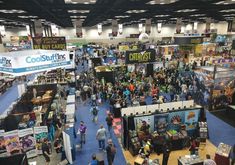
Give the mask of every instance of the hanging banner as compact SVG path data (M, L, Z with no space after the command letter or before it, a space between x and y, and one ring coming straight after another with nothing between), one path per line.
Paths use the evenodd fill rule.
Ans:
M1 130L0 133L0 157L6 157L7 156L7 152L4 138L4 131Z
M181 30L182 18L177 18L176 25L176 33L179 34L181 33Z
M203 37L188 36L182 36L182 37L180 36L178 37L174 37L174 43L178 45L191 44L201 44L203 41Z
M82 38L83 35L82 30L82 21L78 19L78 21L77 19L75 23L76 29L76 35L78 38Z
M149 50L141 51L126 51L126 54L125 58L126 60L125 59L126 64L133 64L144 63L155 62L155 57L156 53L154 49L147 49Z
M64 51L46 50L30 50L26 51L21 51L19 56L19 52L0 53L0 70L1 72L11 74L17 76L33 73L45 71L60 68L67 67L71 66L71 63L68 51Z
M40 38L36 37L34 37L32 38L33 42L33 49L37 49L54 50L66 50L66 41L65 37L38 37Z
M45 138L48 138L48 130L47 126L42 126L38 127L34 127L34 136L36 140L36 144L37 154L42 154L42 143Z
M158 23L157 25L157 29L158 33L161 33L162 25L162 23Z
M197 33L198 23L199 22L194 22L193 27L193 33Z
M152 33L151 32L151 19L146 19L145 26L145 32L148 34Z
M154 131L157 131L159 134L164 133L166 132L168 123L167 121L168 117L168 114L157 114L155 115L154 116Z
M9 156L12 155L21 153L21 149L22 149L19 139L18 132L18 130L14 130L14 131L5 132L4 135L4 139L7 152Z
M32 157L37 156L36 143L35 138L33 132L33 128L26 128L28 129L23 129L18 131L19 139L22 146L23 152L26 153L27 157L27 158L31 158Z
M41 20L34 20L35 34L36 38L37 37L41 36L42 38L43 34L43 29Z
M116 20L112 20L112 36L117 36L118 32L118 21Z
M148 123L146 124L150 126L149 128L149 132L153 132L154 130L154 123L153 125L154 121L154 116L152 115L148 115L150 116L146 116L134 117L135 128L137 131L141 131L141 126L143 125L143 121L144 122Z
M119 24L118 27L119 27L118 31L120 35L123 33L123 24Z
M199 117L200 110L194 110L190 111L185 111L185 122L184 122L186 126L186 130L188 131L189 130L194 130L196 129Z
M231 27L232 32L235 32L235 17L232 22L232 29Z
M210 33L211 19L212 18L206 18L206 26L205 33Z

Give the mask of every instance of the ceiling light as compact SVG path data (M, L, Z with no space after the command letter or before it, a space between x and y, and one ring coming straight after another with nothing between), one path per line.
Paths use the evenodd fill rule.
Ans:
M225 14L227 15L222 15L225 17L235 16L235 14Z
M231 12L235 12L235 9L229 9L225 10L218 11L220 12L225 12L226 13Z
M189 16L193 17L196 17L205 16L205 14L194 14Z
M137 14L138 13L143 13L147 11L145 10L129 10L125 12L128 13L133 13Z
M89 10L68 10L68 13L89 13Z
M131 16L126 15L122 15L124 16L115 16L115 18L127 18Z
M65 0L65 3L68 4L95 4L96 2L96 0Z
M184 9L180 10L175 11L177 12L193 12L199 10L197 9Z
M170 18L170 20L177 20L177 18Z
M27 13L23 10L17 10L14 9L10 10L0 10L1 13Z
M155 17L168 17L170 15L155 15Z
M161 5L174 3L179 0L152 0L148 2L145 4L154 5L159 5L160 4Z

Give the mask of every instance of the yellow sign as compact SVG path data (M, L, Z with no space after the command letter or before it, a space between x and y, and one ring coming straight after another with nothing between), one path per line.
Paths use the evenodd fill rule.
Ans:
M127 45L119 45L119 51L125 51L129 50L129 46Z

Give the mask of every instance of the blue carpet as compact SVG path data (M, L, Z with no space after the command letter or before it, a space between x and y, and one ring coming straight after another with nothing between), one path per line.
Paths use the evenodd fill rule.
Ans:
M207 111L206 113L208 125L209 131L209 140L216 146L217 146L222 142L229 145L233 146L235 143L235 128L226 123L209 112Z
M91 159L92 154L102 152L100 153L104 153L102 151L99 151L98 142L96 139L96 133L101 123L102 124L103 124L107 131L107 127L105 119L106 117L106 110L108 110L108 104L105 104L101 106L99 106L98 120L98 124L93 123L91 119L92 119L90 112L90 105L85 106L80 104L79 105L76 112L76 116L78 120L75 126L77 131L81 120L84 121L87 128L86 144L84 144L81 150L76 153L76 159L74 163L72 164L79 164L84 165L88 164ZM114 165L120 165L121 161L123 165L126 161L122 152L122 150L120 144L119 144L117 139L113 132L112 133L112 137L113 141L117 148L117 152L114 161ZM78 136L76 140L77 144L78 144L80 140L80 136ZM106 154L105 152L104 154L105 161L105 165L107 163ZM109 134L108 132L108 136L109 138Z
M18 98L18 93L17 84L15 84L7 90L4 94L0 96L0 104L1 102L0 110L0 114L2 114L11 104L13 102Z

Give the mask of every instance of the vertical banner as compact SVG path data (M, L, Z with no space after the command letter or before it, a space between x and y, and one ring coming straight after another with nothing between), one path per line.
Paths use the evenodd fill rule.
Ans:
M22 146L23 152L26 153L28 159L29 158L37 156L36 145L36 143L33 132L33 128L26 128L28 129L19 130L18 133L20 142Z
M235 17L232 22L232 29L231 27L232 32L235 32Z
M31 36L30 30L30 26L28 25L26 25L26 29L28 37L30 34Z
M182 18L177 18L176 25L176 33L179 34L181 33L181 30Z
M21 148L22 150L20 143L18 134L18 130L14 130L14 131L5 132L4 135L4 139L6 148L8 155L18 154L21 153Z
M102 34L102 24L99 24L97 25L98 35L100 35Z
M119 24L118 27L119 27L118 31L120 35L123 33L123 24Z
M161 33L162 25L162 23L158 23L157 25L157 29L158 33Z
M228 25L227 32L232 32L232 29L233 21L228 21Z
M78 38L82 38L83 35L82 30L82 21L79 19L75 21L76 35Z
M210 33L210 28L211 22L211 18L206 18L206 26L205 33Z
M152 132L154 131L154 123L153 125L154 121L154 116L152 115L148 115L150 116L144 116L136 117L134 118L135 128L137 131L141 130L142 123L145 122L150 126L149 131Z
M141 24L138 24L139 29L139 33L142 33L143 28L143 24L139 23Z
M160 134L161 133L165 133L167 129L168 121L167 123L168 115L169 114L158 114L154 116L154 131L156 131Z
M185 111L185 122L187 132L189 130L194 130L196 129L199 117L200 110L194 110L190 111Z
M0 130L0 157L6 157L7 156L7 152L4 138L4 130Z
M34 20L35 34L36 37L42 37L43 35L43 29L41 20Z
M112 36L117 36L118 32L118 21L116 20L112 20Z
M64 147L66 157L69 163L72 164L73 163L71 150L72 146L71 148L70 136L66 133L63 131L63 135Z
M36 140L36 144L37 154L42 154L42 143L45 138L48 138L48 130L47 126L42 126L38 127L34 127L34 136Z
M51 25L52 36L54 37L59 35L59 30L56 25Z
M151 19L146 19L145 26L145 32L148 34L152 33L151 32Z
M193 33L197 33L198 23L199 22L194 22L193 27Z

